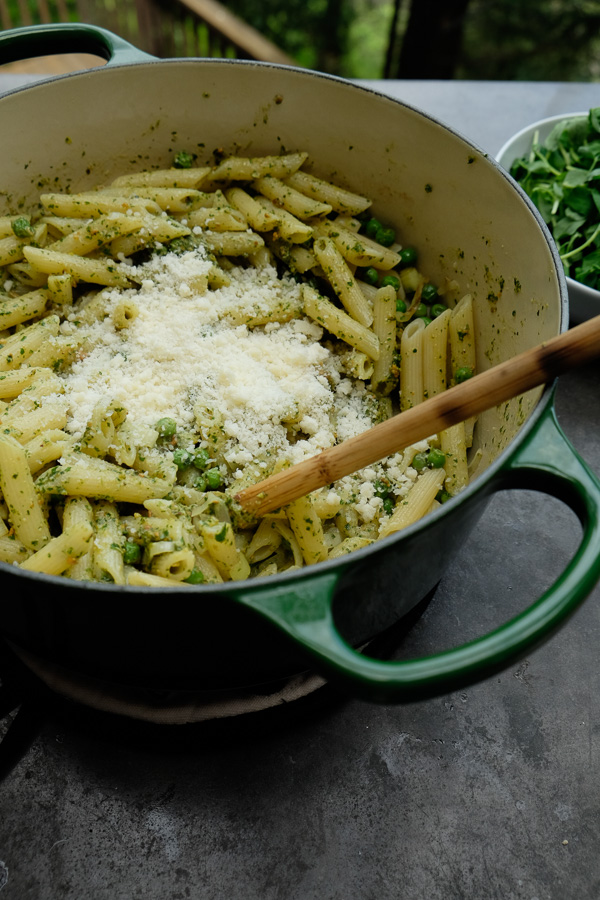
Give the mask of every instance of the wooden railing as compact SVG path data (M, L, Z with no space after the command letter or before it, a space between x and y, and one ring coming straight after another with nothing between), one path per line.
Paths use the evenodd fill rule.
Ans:
M158 57L219 57L251 59L284 64L295 64L292 59L250 25L231 13L218 0L0 0L0 26L5 29L34 24L76 21L99 25L112 31L142 50Z

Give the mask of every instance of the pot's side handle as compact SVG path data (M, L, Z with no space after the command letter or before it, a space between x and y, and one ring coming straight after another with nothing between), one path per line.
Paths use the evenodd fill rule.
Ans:
M511 457L492 486L493 490L520 487L539 490L557 497L573 510L583 525L583 539L573 558L552 586L525 611L492 632L466 644L420 659L387 662L371 659L355 651L340 636L333 621L331 603L339 574L328 569L301 580L291 589L279 587L256 590L245 588L235 590L236 599L274 623L312 657L318 669L331 679L340 681L354 694L373 701L388 702L407 702L444 694L478 681L502 670L550 637L587 596L600 576L600 481L579 457L562 432L551 404L519 450Z
M60 23L11 29L0 32L0 65L35 57L69 53L87 53L107 59L107 65L114 65L151 60L155 59L106 29L89 24L72 22L74 23Z

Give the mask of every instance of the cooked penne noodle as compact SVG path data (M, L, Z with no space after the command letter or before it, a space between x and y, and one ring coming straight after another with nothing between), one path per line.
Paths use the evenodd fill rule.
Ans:
M304 194L297 191L288 184L269 174L255 180L252 185L255 190L269 199L276 205L298 218L304 219L316 216L326 216L332 211L331 205L311 198Z
M0 342L0 371L5 371L15 369L29 361L33 354L44 342L53 337L58 333L60 322L59 316L52 315L17 332Z
M144 586L161 588L188 587L185 582L177 581L171 578L167 578L156 575L128 566L125 570L126 584L134 586Z
M19 297L12 299L0 301L0 329L9 328L23 323L40 315L45 309L49 300L49 292L45 290L41 289L30 293L24 294Z
M191 549L184 548L177 550L177 549L157 555L153 559L150 566L151 573L158 576L178 582L184 581L190 577L194 568L195 560L194 552Z
M345 342L368 355L372 359L377 360L380 352L379 342L377 335L345 313L311 287L305 284L303 291L304 310L308 316Z
M400 405L402 410L410 408L423 401L424 397L423 372L422 360L423 354L423 335L426 325L421 317L410 322L404 329L402 333L400 348L401 357L400 376L401 391L400 398Z
M85 522L80 522L48 541L46 545L20 564L21 569L52 575L61 575L71 567L88 549L94 533L93 528Z
M125 287L129 284L129 280L114 261L105 262L101 260L91 259L36 247L24 247L24 254L28 262L37 270L46 274L69 274L75 279L95 284Z
M129 326L134 319L139 315L139 305L130 299L123 299L114 309L111 316L115 329L120 330Z
M450 384L456 383L457 377L462 380L476 373L475 333L472 294L466 294L457 304L452 311L450 322L450 353L451 365ZM465 437L468 448L472 445L475 422L475 418L471 417L465 423Z
M202 192L189 188L160 188L139 185L126 188L120 187L123 195L139 201L150 201L163 211L172 214L185 213L196 208L202 204Z
M233 187L225 191L225 196L228 202L245 217L249 227L258 232L272 231L277 227L279 220L277 216L267 208L259 203L255 198L239 187Z
M4 266L18 261L23 258L23 248L26 243L23 239L18 238L12 234L11 235L0 239L0 266Z
M373 316L373 330L379 341L379 355L374 364L371 380L372 386L376 389L380 386L390 382L391 370L396 344L396 291L391 284L378 290L374 299Z
M111 255L118 257L126 257L130 256L139 250L157 243L167 242L190 234L190 228L171 218L154 215L145 214L141 216L142 225L140 229L130 234L121 234L110 242L109 247Z
M326 278L339 298L349 315L365 326L370 326L373 320L373 313L367 301L357 285L353 275L343 257L331 239L320 237L314 243L314 251L317 259L322 268Z
M31 367L27 367L4 372L0 376L0 398L5 399L13 399L38 379L45 379L49 371L43 367Z
M451 313L448 309L428 324L422 334L422 359L423 381L423 394L424 398L432 397L446 389L447 354L448 342L448 325Z
M65 404L58 399L41 407L20 415L12 424L8 424L6 430L22 444L26 444L38 435L51 430L60 430L64 428L67 422L67 412Z
M40 195L40 202L47 215L68 218L88 218L114 212L119 213L125 213L129 210L136 212L140 211L161 212L160 208L153 200L146 198L130 197L125 195L111 194L106 192L97 191L85 193L71 194L49 193Z
M312 227L284 209L278 207L267 198L261 195L257 195L255 199L259 205L276 218L277 222L276 229L277 235L281 238L292 243L303 243L312 237L313 232Z
M474 374L476 370L476 362L472 295L466 294L457 304L451 312L449 327L449 332L452 378L453 384L456 378L456 373L459 369L466 368Z
M305 564L310 565L326 559L327 553L324 543L322 522L314 508L310 497L303 497L286 506L286 511L291 528L299 544Z
M29 467L32 474L36 474L49 463L57 460L66 452L73 442L72 437L60 429L51 429L41 432L24 445Z
M60 306L71 305L73 301L72 278L69 274L61 274L57 275L48 275L48 292L53 303Z
M469 478L467 456L467 444L465 428L465 423L459 423L440 432L440 447L446 457L445 467L446 473L446 480L445 485L446 489L451 495L455 495L467 485Z
M114 189L134 187L140 186L158 188L169 188L198 189L211 170L207 165L206 167L174 168L139 172L122 175L112 181L111 186Z
M88 499L83 497L67 497L64 504L63 513L63 531L66 532L81 525L88 526L94 533L95 527L94 510ZM93 555L94 543L92 538L89 543L86 550L75 560L66 573L71 580L93 581L95 577L93 562Z
M187 215L187 223L192 227L196 226L214 231L246 231L248 227L248 223L246 219L240 211L232 207L205 207L195 210Z
M416 522L428 513L436 496L443 487L446 474L444 468L432 468L426 470L417 480L406 496L399 501L391 517L385 524L380 533L380 537L386 537Z
M222 161L210 174L209 180L213 182L226 181L252 181L267 174L282 179L287 178L300 168L307 158L308 153L293 153L288 155L258 157L250 158L231 156Z
M116 502L142 503L149 498L166 496L172 485L163 479L143 475L131 470L125 469L104 460L77 454L73 454L64 458L64 464L50 469L38 476L36 487L41 494L52 494L78 496L100 499L108 498Z
M22 416L38 410L44 397L61 394L64 390L63 384L55 373L48 371L45 378L39 377L17 397L10 403L0 418L0 424L6 428L17 425Z
M329 182L316 177L309 173L297 171L285 178L286 183L297 190L313 198L329 205L338 213L350 215L356 215L363 212L371 206L371 200L337 186Z
M125 584L123 551L122 546L124 542L119 519L119 513L114 501L97 500L93 506L95 525L95 537L92 550L92 564L96 581L103 581L108 580L118 584Z
M112 214L100 216L44 248L52 252L82 256L92 252L110 241L117 236L141 230L144 220L140 215Z
M59 371L74 361L82 343L82 339L77 335L71 336L51 334L32 351L28 358L28 364L33 367L47 367L55 371Z
M13 535L5 535L0 537L0 561L6 563L11 564L20 563L26 560L32 553Z
M17 539L27 548L35 551L46 545L51 537L49 527L41 507L29 466L25 450L11 435L0 432L0 486Z
M247 255L255 252L263 246L264 242L260 235L248 231L220 232L204 231L202 235L202 241L209 248L211 252L220 255L230 256Z
M267 235L265 239L267 246L277 258L281 260L289 267L292 272L303 274L317 266L317 260L312 250L306 247L280 240Z
M214 524L202 524L201 533L204 539L207 550L217 567L221 575L230 580L244 580L250 575L250 566L245 556L237 549L232 527L227 523L218 522Z
M327 220L313 226L316 235L330 238L347 261L354 265L363 267L372 266L383 271L391 270L400 263L400 255L380 245L363 235L359 235L339 225L337 220L331 221Z

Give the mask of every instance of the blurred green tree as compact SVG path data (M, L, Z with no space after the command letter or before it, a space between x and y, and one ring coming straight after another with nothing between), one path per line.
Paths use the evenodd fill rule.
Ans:
M254 26L304 66L354 78L434 78L438 79L600 81L600 0L430 0L222 0L229 9Z
M461 54L455 70L455 78L510 80L583 81L598 80L600 73L600 0L491 0L472 0L465 18Z
M330 73L339 73L341 66L341 61L344 54L349 31L355 12L355 0L266 0L223 0L227 8L257 29L295 59L300 65Z

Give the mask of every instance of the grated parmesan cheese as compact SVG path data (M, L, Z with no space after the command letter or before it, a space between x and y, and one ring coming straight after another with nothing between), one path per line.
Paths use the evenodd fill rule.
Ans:
M180 428L193 426L196 403L220 413L226 440L223 455L232 468L273 454L294 463L370 427L364 386L343 375L338 357L319 342L323 330L304 317L252 328L244 324L232 325L231 320L269 314L286 303L298 309L301 289L291 278L279 278L274 268L233 268L228 274L231 283L215 290L206 290L207 278L213 263L200 248L180 255L157 255L141 266L126 268L141 288L103 290L101 320L83 325L75 311L63 326L63 332L85 337L86 354L63 376L69 408L67 430L79 440L97 404L115 402L127 409L129 420L149 427L165 415L174 419ZM111 314L125 299L135 303L139 312L126 328L116 330Z

